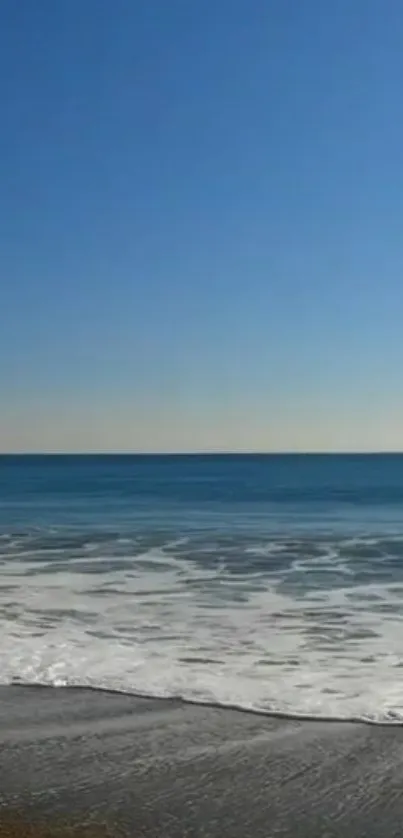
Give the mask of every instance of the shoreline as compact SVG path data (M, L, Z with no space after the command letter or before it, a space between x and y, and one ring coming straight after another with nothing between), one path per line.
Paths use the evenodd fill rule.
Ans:
M28 834L18 826L29 822L32 836L103 834L147 838L179 838L184 835L194 838L266 838L272 836L319 838L335 836L400 836L403 817L403 792L400 787L403 770L403 730L397 725L376 725L347 722L286 719L169 699L150 699L83 688L11 687L0 687L0 836Z
M31 683L16 682L5 685L0 684L0 690L20 688L27 690L57 690L93 693L110 696L123 696L133 699L166 704L169 708L172 704L221 710L256 716L269 719L307 723L366 725L377 727L403 727L403 716L398 718L393 716L378 719L364 716L348 717L295 712L283 710L268 710L234 704L225 704L213 701L192 699L179 696L161 696L144 693L137 693L103 687L80 684L76 685L56 686L51 684Z

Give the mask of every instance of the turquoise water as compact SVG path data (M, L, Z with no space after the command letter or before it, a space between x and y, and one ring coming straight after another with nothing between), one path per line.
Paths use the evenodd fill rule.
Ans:
M97 687L241 706L258 711L394 722L403 718L403 455L217 456L198 456L0 457L0 683L88 684Z

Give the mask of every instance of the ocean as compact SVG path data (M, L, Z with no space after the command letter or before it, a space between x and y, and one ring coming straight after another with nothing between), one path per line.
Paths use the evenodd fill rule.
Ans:
M311 718L358 719L386 724L403 722L403 455L268 455L110 456L0 456L0 683L75 686L236 707L262 713Z

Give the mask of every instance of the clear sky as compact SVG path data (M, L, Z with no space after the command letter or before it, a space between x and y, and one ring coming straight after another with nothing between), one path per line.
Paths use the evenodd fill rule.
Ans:
M403 449L403 5L401 0L36 0L2 0L0 9L0 450L230 450Z

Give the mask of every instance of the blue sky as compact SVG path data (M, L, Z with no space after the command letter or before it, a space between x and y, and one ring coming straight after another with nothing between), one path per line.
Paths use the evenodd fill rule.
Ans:
M334 450L403 448L403 230L403 7L400 0L170 0L3 0L0 9L0 88L2 107L0 142L0 449L4 451L49 450Z

